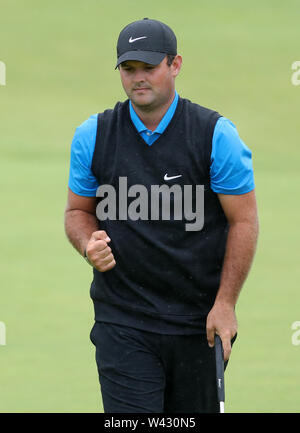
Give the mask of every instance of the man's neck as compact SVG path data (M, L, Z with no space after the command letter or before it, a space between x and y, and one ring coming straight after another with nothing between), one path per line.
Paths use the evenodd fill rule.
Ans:
M144 108L138 107L131 101L133 107L136 113L139 117L148 130L154 131L157 127L171 105L173 101L175 96L175 91L174 94L167 103L156 108L152 110L142 109Z

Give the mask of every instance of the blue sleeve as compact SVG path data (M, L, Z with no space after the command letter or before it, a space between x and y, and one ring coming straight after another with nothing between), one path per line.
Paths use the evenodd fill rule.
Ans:
M255 188L252 161L252 154L250 150L241 139L234 124L228 119L221 117L216 124L213 136L210 173L211 179L211 187L214 192L219 193L235 195L245 194Z
M96 192L99 185L97 180L91 170L92 160L95 146L97 127L97 113L91 116L76 129L71 146L70 166L69 179L69 187L75 194L83 196L92 197L96 196Z

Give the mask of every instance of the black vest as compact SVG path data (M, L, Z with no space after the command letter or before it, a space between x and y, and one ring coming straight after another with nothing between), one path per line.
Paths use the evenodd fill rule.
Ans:
M177 108L171 121L162 135L150 147L146 144L137 131L130 117L128 100L123 103L118 102L113 110L107 110L98 115L98 125L95 149L92 164L92 170L100 185L112 185L116 193L114 218L99 221L99 230L105 230L111 239L110 245L117 264L111 271L101 273L94 269L94 277L91 287L91 296L94 302L96 320L124 325L165 334L205 333L206 317L213 304L219 285L228 229L227 221L216 194L210 189L210 160L214 127L220 115L216 112L179 97ZM197 202L196 185L200 186L204 192L204 217L201 230L187 230L187 225L194 222L186 220L184 210L181 219L175 216L174 209L182 191L182 210L186 185L192 192L193 211ZM137 184L149 198L144 210L148 210L148 218L133 220L124 214L124 209L139 196L133 194L126 198L126 187L134 192ZM177 184L177 194L167 194L169 217L163 217L161 208L158 215L152 201L153 185L167 189ZM119 197L123 193L122 210L119 205ZM124 184L119 192L120 177ZM99 205L107 196L103 195L99 200Z

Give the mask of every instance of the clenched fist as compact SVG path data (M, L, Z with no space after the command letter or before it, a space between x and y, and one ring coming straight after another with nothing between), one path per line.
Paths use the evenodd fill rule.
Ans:
M106 232L102 230L93 232L91 237L86 247L86 255L89 261L94 268L101 272L105 272L112 269L116 264L112 251L108 244L112 240L108 236Z

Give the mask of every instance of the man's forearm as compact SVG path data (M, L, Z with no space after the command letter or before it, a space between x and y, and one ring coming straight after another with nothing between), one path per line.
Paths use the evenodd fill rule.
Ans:
M238 222L230 226L227 240L226 249L223 265L220 284L215 303L223 303L229 305L235 306L236 303L243 284L247 277L253 260L256 248L258 235L258 223L257 221L253 223L243 222Z
M98 225L98 221L96 216L90 213L79 210L67 210L65 213L65 231L68 238L71 243L78 252L83 255L87 244L90 239L93 232L99 230Z

